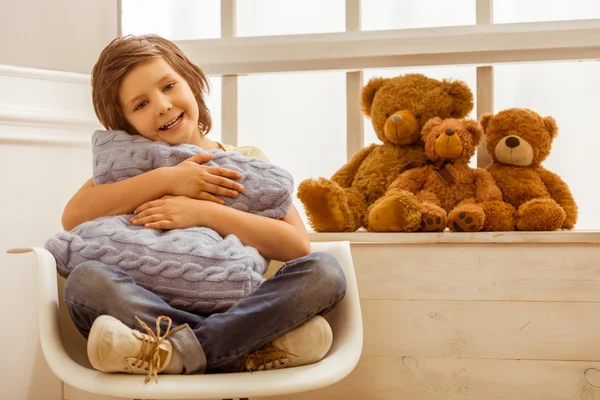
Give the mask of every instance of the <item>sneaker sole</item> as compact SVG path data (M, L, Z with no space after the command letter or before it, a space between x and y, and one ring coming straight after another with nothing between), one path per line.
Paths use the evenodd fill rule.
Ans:
M88 338L87 348L87 352L88 358L93 368L100 371L107 372L102 363L98 351L100 347L99 344L100 340L103 335L106 326L105 319L107 322L113 318L106 315L102 315L95 320L90 330L90 334Z
M331 327L325 318L317 314L313 319L315 322L319 324L322 328L324 339L328 339L323 341L323 346L318 353L318 360L317 362L323 359L331 348L333 340L333 335Z

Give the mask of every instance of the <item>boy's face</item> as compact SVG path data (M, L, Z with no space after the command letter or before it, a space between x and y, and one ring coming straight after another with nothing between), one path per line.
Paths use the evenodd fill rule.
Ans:
M202 139L198 125L199 110L195 97L186 81L162 57L140 64L130 71L123 79L119 92L119 103L126 119L142 136L152 140L158 140L173 144L189 143L198 145Z

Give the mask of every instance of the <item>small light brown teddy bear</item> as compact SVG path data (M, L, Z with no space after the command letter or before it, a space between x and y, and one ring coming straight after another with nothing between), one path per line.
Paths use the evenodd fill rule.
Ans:
M382 144L373 144L357 152L350 161L337 171L331 178L308 179L300 183L297 194L304 206L309 221L315 231L326 232L354 231L367 225L367 208L384 194L390 183L402 172L412 167L423 165L426 160L420 136L422 125L431 118L438 116L444 118L463 118L473 109L473 95L470 89L464 82L432 79L421 74L406 74L392 78L373 78L361 90L361 106L365 115L371 118L374 129Z
M558 129L555 121L551 116L543 117L531 110L522 108L510 108L502 111L495 115L485 114L479 119L485 131L487 149L494 162L487 167L503 194L503 199L517 209L513 226L522 231L550 231L560 229L574 229L578 215L578 208L568 186L558 175L543 168L541 164L550 153L552 142L557 135Z
M419 230L428 232L445 230L447 226L451 231L466 232L476 232L491 226L502 229L502 222L506 217L511 220L515 208L501 201L502 197L500 190L489 173L483 169L474 169L469 166L469 161L473 156L483 134L482 128L476 120L445 119L435 118L426 123L422 132L426 154L433 164L407 171L400 175L390 186L385 196L379 199L371 208L369 214L369 228L374 231L411 232Z

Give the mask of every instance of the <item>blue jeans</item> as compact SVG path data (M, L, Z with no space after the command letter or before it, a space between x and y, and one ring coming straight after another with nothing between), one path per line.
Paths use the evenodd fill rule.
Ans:
M188 323L188 327L173 334L168 339L183 362L186 373L201 372L226 366L248 353L298 327L317 314L323 315L332 309L345 295L346 283L343 271L337 260L328 253L313 253L302 258L285 263L275 275L264 281L258 289L223 313L216 313L209 316L201 316L174 308L152 292L140 286L125 272L115 267L92 261L77 266L70 274L65 284L64 298L75 326L87 338L94 320L101 315L113 316L131 328L136 329L140 328L134 317L137 316L149 326L154 326L159 316L168 316L173 322L173 327ZM163 333L167 325L161 326Z

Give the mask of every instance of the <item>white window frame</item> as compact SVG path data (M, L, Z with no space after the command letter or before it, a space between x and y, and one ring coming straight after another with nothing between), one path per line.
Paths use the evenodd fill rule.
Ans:
M222 76L222 141L237 146L238 76L259 73L336 70L346 71L347 91L347 159L364 146L364 124L360 109L360 89L363 83L363 69L416 66L453 65L472 65L477 67L477 118L487 112L493 112L493 65L505 63L586 60L600 60L600 19L498 24L493 23L493 0L476 0L476 24L467 26L371 31L361 31L361 0L346 0L346 32L332 33L254 37L236 37L236 0L221 0L221 39L176 40L192 61L198 63L208 75ZM491 161L485 149L485 143L481 143L477 156L477 166L484 167Z

